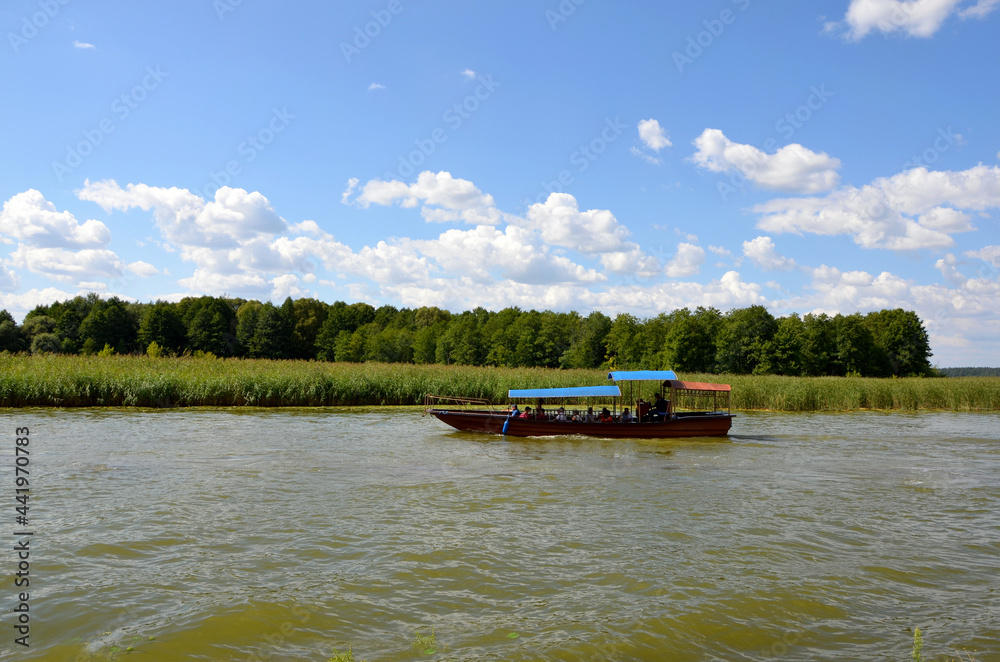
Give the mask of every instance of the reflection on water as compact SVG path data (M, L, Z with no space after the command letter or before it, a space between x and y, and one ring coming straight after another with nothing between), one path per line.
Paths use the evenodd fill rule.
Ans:
M128 651L149 660L323 660L351 645L359 660L569 660L906 659L914 625L924 630L927 657L968 648L982 661L1000 656L997 583L1000 546L1000 416L965 414L740 414L728 440L505 439L458 433L409 409L334 410L4 411L5 429L28 424L32 431L32 648L15 650L12 634L0 642L0 659L114 659ZM415 649L416 633L428 636L434 628L435 654ZM13 498L12 455L9 451L3 481Z

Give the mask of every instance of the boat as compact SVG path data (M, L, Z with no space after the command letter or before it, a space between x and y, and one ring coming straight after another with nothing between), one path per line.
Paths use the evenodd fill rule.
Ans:
M584 387L508 390L508 405L497 406L485 399L430 395L425 396L425 412L457 430L520 437L538 437L568 435L580 435L605 438L629 438L652 439L709 436L725 436L730 431L733 415L730 408L731 385L679 380L672 370L654 371L611 371L607 377L615 384ZM610 422L592 422L585 420L557 420L558 405L571 414L577 412L578 417L589 408L599 412L606 408L611 418ZM667 401L666 414L659 417L641 397L645 393L661 393ZM543 410L543 417L511 415L519 401L532 402L524 409ZM632 422L621 421L625 408L640 415ZM620 385L627 387L624 397Z

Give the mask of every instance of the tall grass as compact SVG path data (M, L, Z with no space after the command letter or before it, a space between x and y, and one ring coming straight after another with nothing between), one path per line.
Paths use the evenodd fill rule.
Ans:
M505 402L508 389L608 384L606 371L493 368L436 365L324 363L320 362L190 358L158 359L142 356L33 356L0 354L0 407L58 406L65 407L117 406L140 407L233 406L416 405L428 394L485 398L497 403ZM732 408L795 411L846 411L866 409L1000 411L1000 378L978 377L935 379L803 378L772 376L724 376L680 374L686 380L725 382L733 385Z

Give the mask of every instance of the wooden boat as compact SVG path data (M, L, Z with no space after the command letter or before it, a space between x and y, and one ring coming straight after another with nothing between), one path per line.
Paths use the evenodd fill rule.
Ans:
M725 436L730 429L733 416L730 409L731 387L727 384L688 382L677 379L674 371L616 371L608 374L615 385L549 389L509 390L508 399L514 404L519 400L536 401L535 411L543 407L542 402L569 403L570 411L607 406L613 422L597 422L557 420L554 408L542 417L511 416L512 406L498 407L486 400L429 395L425 397L426 412L458 430L521 437L571 435L581 435L608 438L665 438L711 436ZM641 397L643 384L654 381L669 403L666 416L659 420L621 422L622 404L627 402L635 413L645 404ZM626 394L623 398L618 382L627 384Z

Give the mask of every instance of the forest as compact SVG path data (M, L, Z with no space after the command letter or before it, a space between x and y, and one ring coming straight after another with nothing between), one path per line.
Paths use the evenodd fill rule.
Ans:
M286 299L281 305L237 298L203 296L185 298L177 302L134 303L92 294L34 308L19 326L6 310L0 311L0 351L79 355L140 354L162 357L189 355L270 359L561 368L668 369L689 373L893 377L940 375L929 363L932 354L924 325L915 312L897 309L846 315L806 314L776 318L762 305L723 311L712 308L681 309L644 319L623 313L612 318L598 311L586 315L508 308L495 312L480 308L456 314L436 307L401 308L337 301L331 305L312 298Z

